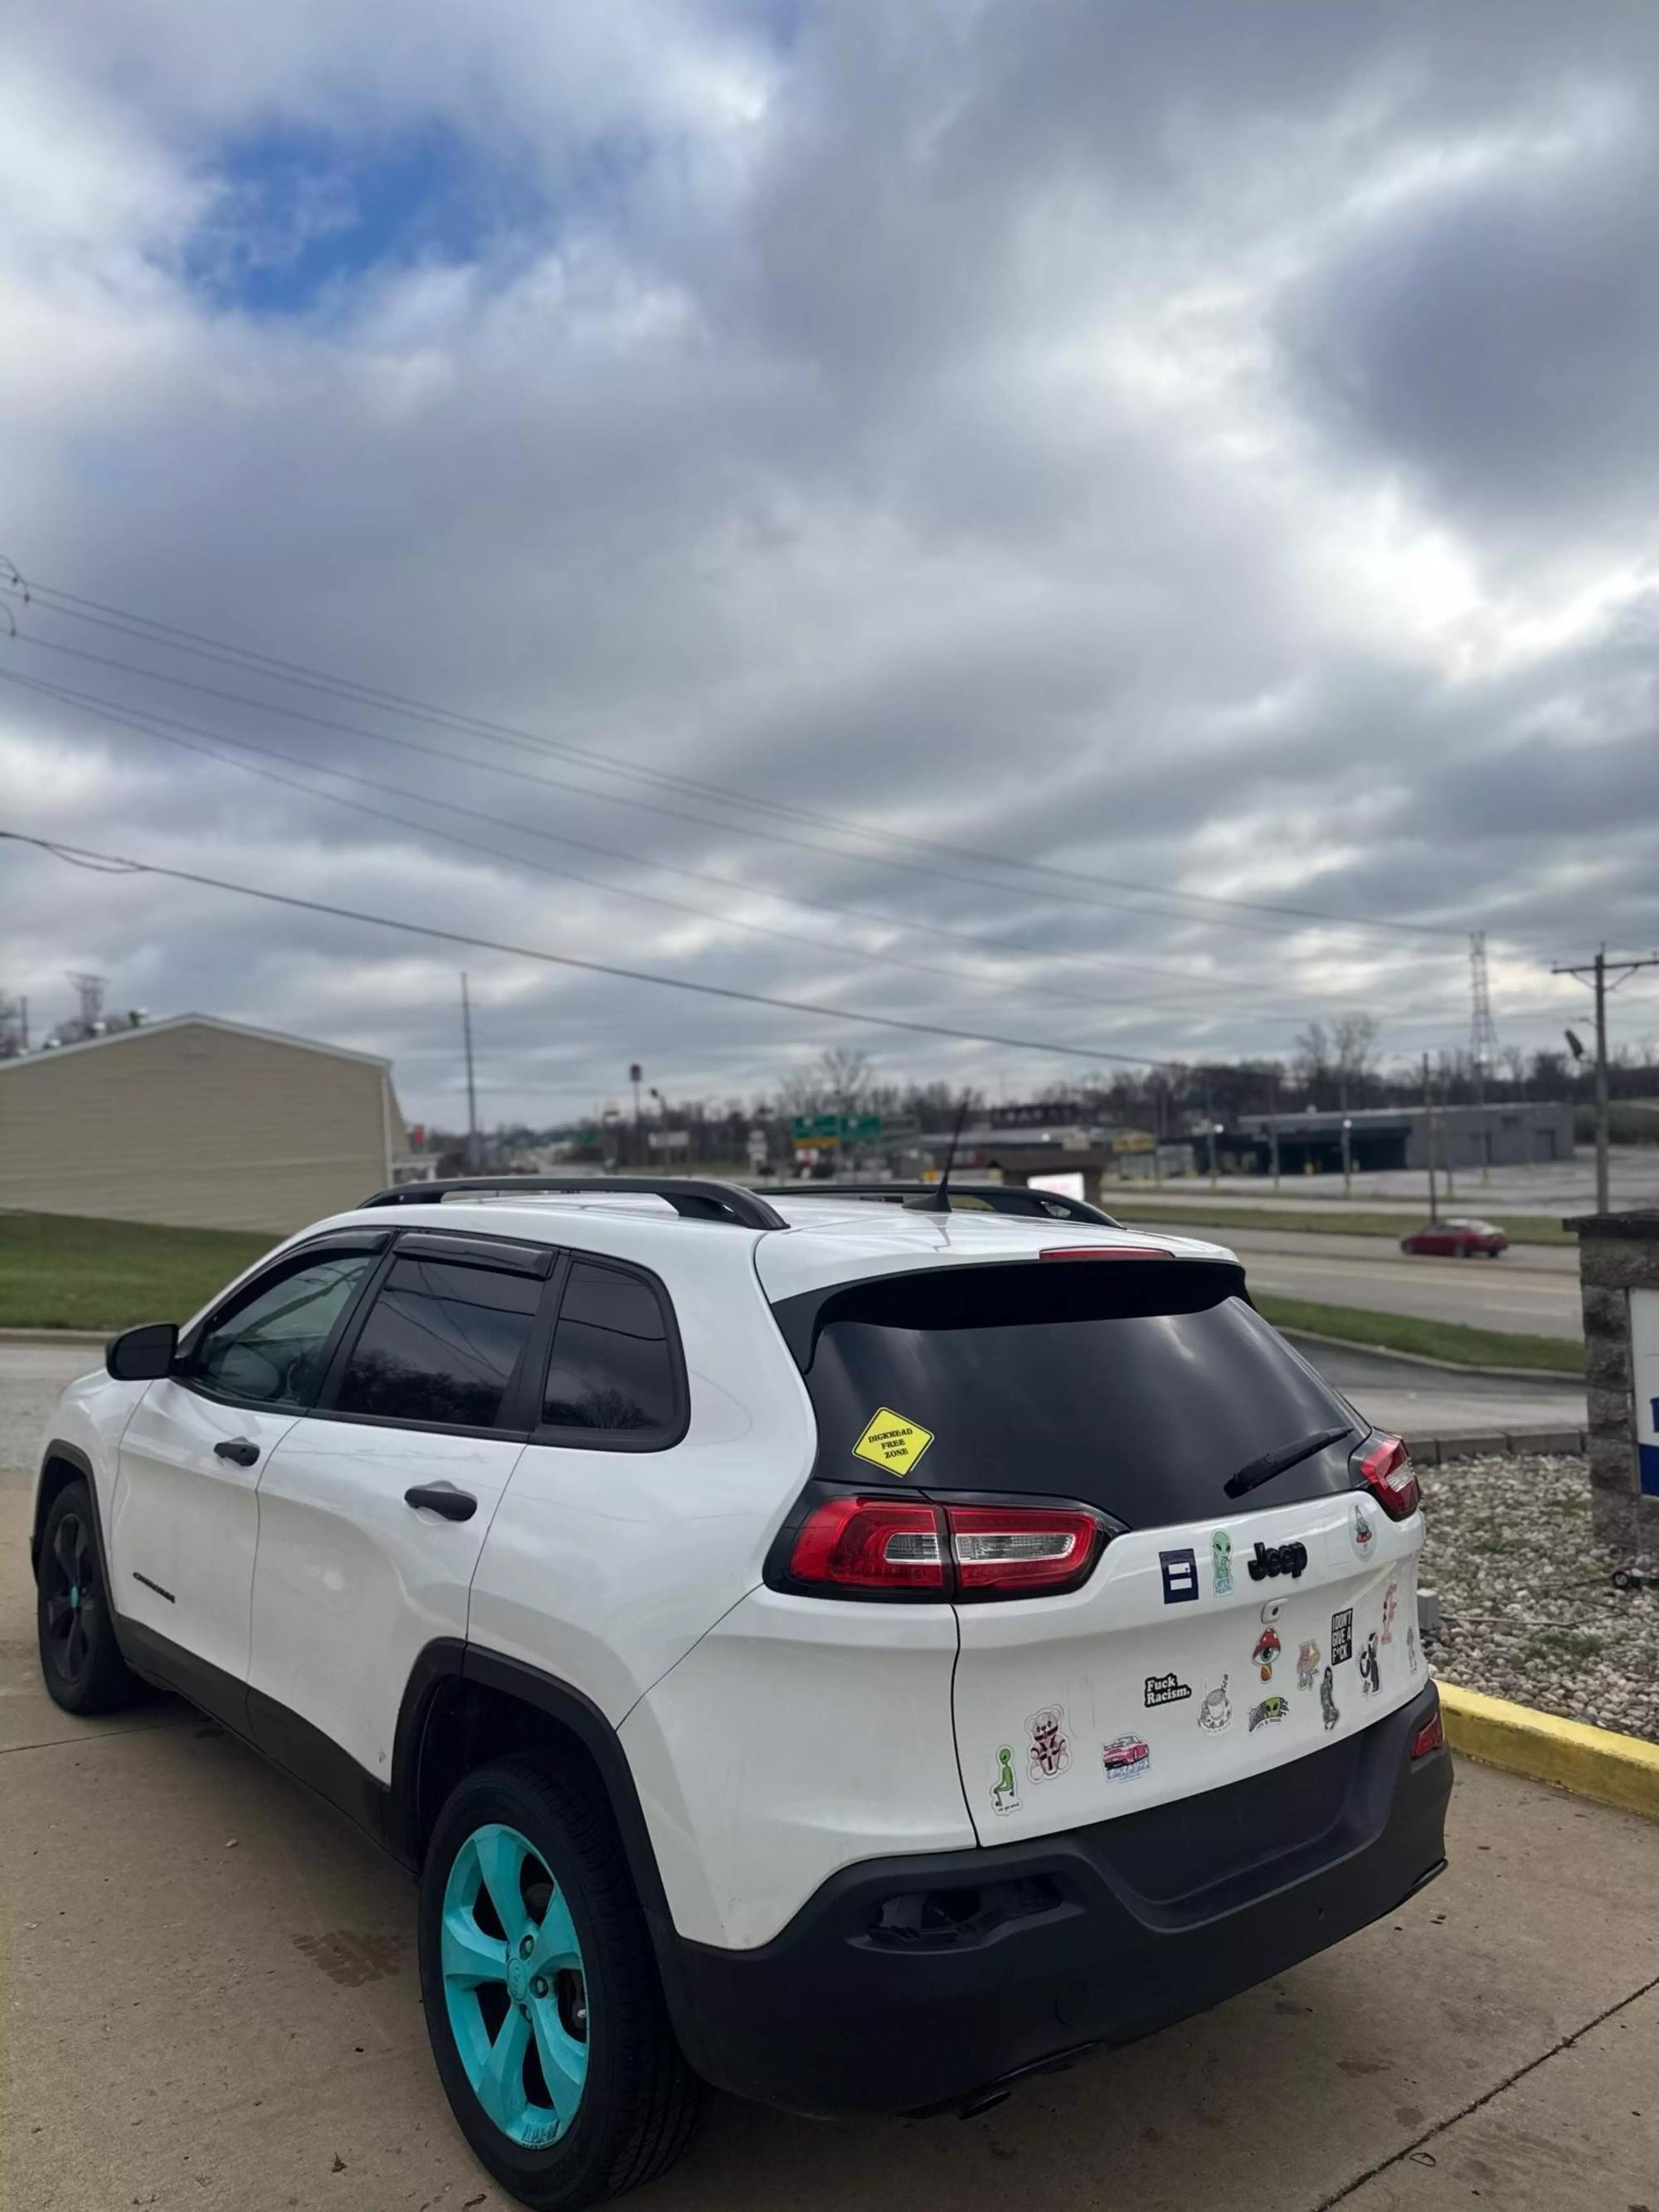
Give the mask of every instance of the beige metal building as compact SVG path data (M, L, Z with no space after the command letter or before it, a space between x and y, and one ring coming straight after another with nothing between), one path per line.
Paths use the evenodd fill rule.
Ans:
M189 1015L0 1063L0 1208L210 1227L285 1231L351 1205L393 1181L393 1162L409 1149L387 1060L199 1015Z

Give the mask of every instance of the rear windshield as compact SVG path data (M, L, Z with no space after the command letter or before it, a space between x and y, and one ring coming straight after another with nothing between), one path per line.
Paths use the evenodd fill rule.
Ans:
M776 1313L803 1368L818 1422L818 1477L945 1491L982 1490L1082 1499L1130 1527L1158 1527L1328 1494L1349 1487L1352 1437L1231 1502L1222 1486L1247 1462L1312 1433L1352 1419L1352 1409L1243 1297L1239 1271L1220 1264L1149 1260L939 1269L782 1302Z

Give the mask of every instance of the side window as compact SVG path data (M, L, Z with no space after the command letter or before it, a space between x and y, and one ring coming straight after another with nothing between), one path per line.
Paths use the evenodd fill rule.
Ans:
M333 1410L441 1425L485 1427L495 1425L545 1286L539 1278L409 1255L397 1258L372 1304L348 1362Z
M663 1302L650 1283L616 1268L579 1260L572 1264L561 1303L544 1394L542 1420L545 1426L617 1435L641 1444L670 1435L678 1425L677 1358Z
M222 1395L278 1408L307 1407L313 1401L322 1381L331 1334L366 1275L378 1263L379 1251L322 1255L256 1287L228 1315L210 1325L200 1338L190 1364L189 1377Z

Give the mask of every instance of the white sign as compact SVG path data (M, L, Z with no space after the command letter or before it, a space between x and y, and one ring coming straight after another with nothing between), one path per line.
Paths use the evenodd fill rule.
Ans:
M1029 1176L1027 1179L1027 1188L1082 1202L1085 1197L1084 1176L1079 1170Z
M1637 1288L1629 1292L1639 1489L1645 1494L1659 1497L1659 1290Z
M665 1130L648 1132L648 1147L654 1152L689 1151L691 1138L688 1130Z

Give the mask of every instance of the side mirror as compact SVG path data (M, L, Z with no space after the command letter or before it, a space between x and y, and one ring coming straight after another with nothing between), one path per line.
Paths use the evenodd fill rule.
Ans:
M179 1333L176 1324L168 1322L142 1325L127 1330L111 1339L106 1348L105 1363L107 1372L112 1378L126 1381L149 1381L167 1376L176 1358Z

